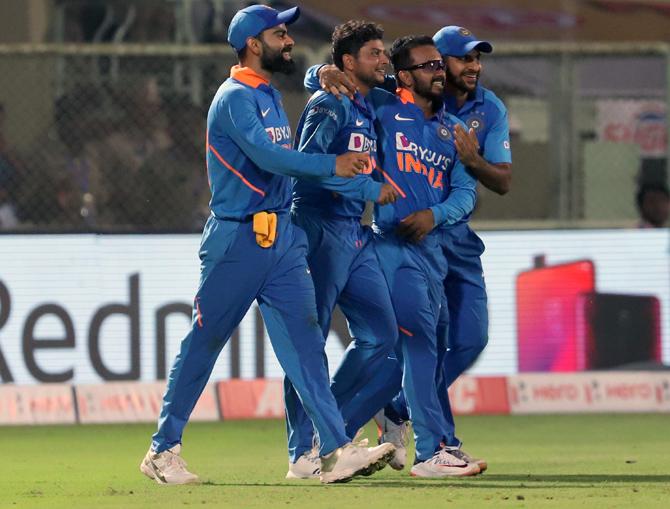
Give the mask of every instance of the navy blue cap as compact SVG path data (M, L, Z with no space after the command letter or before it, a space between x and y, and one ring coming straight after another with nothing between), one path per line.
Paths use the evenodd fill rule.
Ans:
M232 47L238 52L244 48L248 37L255 37L265 30L283 24L289 25L297 20L300 14L299 7L294 7L281 12L265 5L252 5L237 12L229 25L227 38Z
M494 50L490 42L478 40L468 29L457 26L446 26L441 29L433 36L433 40L440 54L444 56L463 57L474 49L484 53L490 53Z

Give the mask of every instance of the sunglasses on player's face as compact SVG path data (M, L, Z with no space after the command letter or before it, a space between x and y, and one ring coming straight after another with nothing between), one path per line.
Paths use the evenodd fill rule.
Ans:
M431 60L425 62L408 67L403 70L409 71L422 69L432 72L445 69L445 63L441 60Z

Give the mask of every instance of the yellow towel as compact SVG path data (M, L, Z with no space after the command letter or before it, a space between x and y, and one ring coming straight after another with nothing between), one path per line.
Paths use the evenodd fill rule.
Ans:
M277 218L276 213L269 213L262 211L253 215L253 230L256 234L256 240L258 245L263 248L268 248L272 246L276 238Z

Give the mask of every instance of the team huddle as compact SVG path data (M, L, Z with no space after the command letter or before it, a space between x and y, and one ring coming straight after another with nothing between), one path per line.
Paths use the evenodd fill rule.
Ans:
M212 213L204 229L200 250L201 277L194 303L193 322L171 370L156 433L139 470L159 483L181 484L199 481L180 456L183 430L221 350L255 299L258 303L276 356L283 369L290 479L320 478L323 483L345 482L358 475L370 475L389 464L395 470L405 469L409 422L413 428L416 456L409 475L430 478L477 475L488 467L485 461L467 455L456 435L447 389L457 377L472 365L487 343L488 319L481 261L484 245L467 224L476 202L476 181L501 194L507 193L512 172L506 108L492 92L478 85L481 53L491 53L492 46L462 27L446 26L433 36L399 37L387 52L379 24L353 20L336 27L331 38L333 63L308 69L304 86L314 92L303 111L294 141L278 90L269 83L274 73L289 73L296 67L290 55L294 44L286 28L300 16L298 7L281 12L257 4L238 11L229 27L228 40L240 59L214 97L207 118L207 160ZM353 339L331 379L324 350L335 305L343 310ZM357 439L358 430L374 417L379 429L379 445L371 447ZM372 229L360 223L367 201L375 203Z

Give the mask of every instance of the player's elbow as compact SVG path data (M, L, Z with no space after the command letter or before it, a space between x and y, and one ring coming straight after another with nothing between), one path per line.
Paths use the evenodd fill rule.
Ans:
M510 191L511 187L511 180L512 179L508 178L502 181L496 190L496 193L501 196L505 195Z
M506 166L501 172L498 179L497 179L495 188L492 190L501 196L506 195L511 189L511 183L512 179L511 166Z

